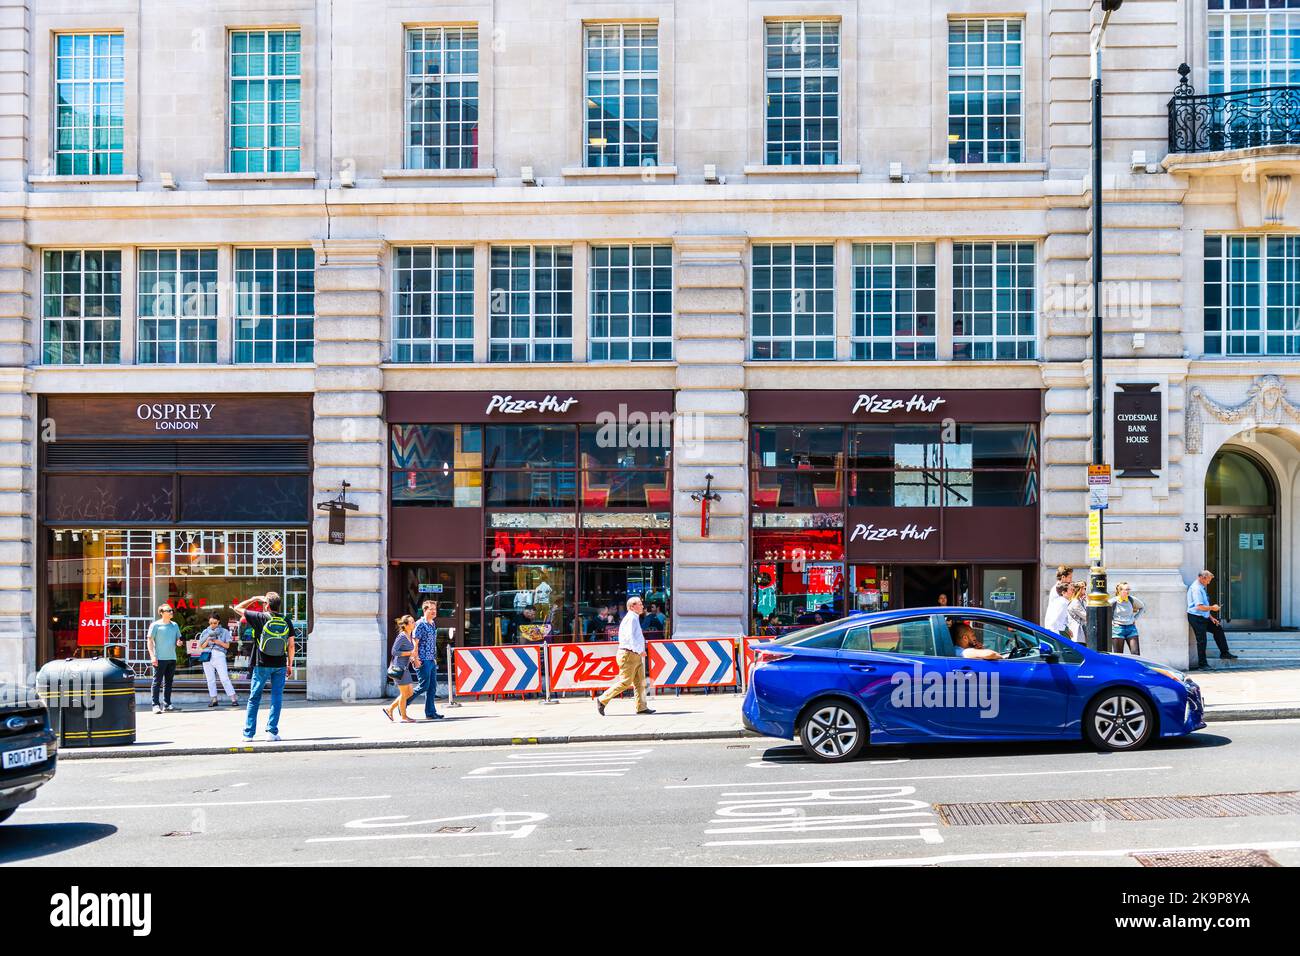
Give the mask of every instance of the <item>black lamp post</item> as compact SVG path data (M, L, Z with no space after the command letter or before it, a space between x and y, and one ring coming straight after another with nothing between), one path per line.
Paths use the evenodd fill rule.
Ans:
M1102 49L1105 31L1111 15L1121 7L1123 0L1101 0L1102 20L1094 36L1092 54L1092 253L1093 309L1091 332L1092 362L1092 460L1095 465L1104 464L1103 429L1103 389L1104 385L1102 336L1103 224L1102 137ZM1099 543L1101 553L1090 569L1087 608L1089 643L1094 650L1105 651L1109 648L1111 618L1104 561L1104 510L1099 517Z

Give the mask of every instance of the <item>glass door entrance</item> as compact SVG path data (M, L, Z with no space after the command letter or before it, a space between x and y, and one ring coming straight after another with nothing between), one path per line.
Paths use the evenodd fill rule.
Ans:
M1209 568L1217 574L1210 588L1212 602L1222 604L1221 620L1224 626L1237 628L1270 627L1275 623L1271 603L1271 585L1273 580L1274 518L1268 515L1222 515L1207 515L1206 532L1206 548Z

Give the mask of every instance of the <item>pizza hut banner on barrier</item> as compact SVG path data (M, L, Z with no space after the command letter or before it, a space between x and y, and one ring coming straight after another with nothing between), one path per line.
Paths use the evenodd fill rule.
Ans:
M658 688L686 687L735 686L738 681L734 655L734 642L728 639L691 639L647 642L649 683ZM603 691L618 678L617 643L550 644L547 648L549 664L548 670L551 692L586 691Z
M618 648L617 643L594 642L588 643L555 644L547 645L549 686L552 693L571 691L604 691L618 676L617 654Z

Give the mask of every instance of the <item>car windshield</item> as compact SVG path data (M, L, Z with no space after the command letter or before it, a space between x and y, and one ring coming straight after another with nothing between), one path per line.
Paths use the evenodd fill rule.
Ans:
M798 644L810 639L820 636L843 626L844 621L838 619L791 632L767 642L780 645Z

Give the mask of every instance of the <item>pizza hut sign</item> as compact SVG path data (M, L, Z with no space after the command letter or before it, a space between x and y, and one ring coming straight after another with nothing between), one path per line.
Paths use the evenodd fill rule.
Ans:
M937 529L931 525L923 528L915 524L907 524L901 528L880 526L870 523L858 523L854 527L850 537L850 542L863 541L885 541L894 539L923 541L927 540Z
M576 397L571 396L562 401L555 395L548 395L539 400L516 400L510 395L493 394L486 408L486 414L491 415L495 413L506 414L523 414L527 412L563 414L569 411L578 401Z
M908 399L883 397L877 394L859 394L852 409L854 415L863 412L870 414L884 415L899 411L913 413L932 413L941 405L946 403L945 398L937 396L930 398L923 394L914 394Z

